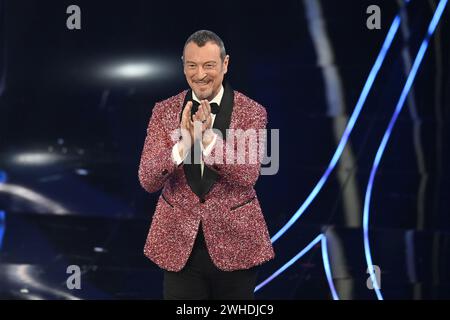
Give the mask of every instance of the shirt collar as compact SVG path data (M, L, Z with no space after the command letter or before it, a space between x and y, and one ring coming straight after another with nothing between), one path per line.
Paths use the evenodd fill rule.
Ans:
M224 88L222 84L221 87L218 93L209 103L216 103L220 106L221 101L224 93ZM200 101L195 94L193 90L192 91L192 97L194 101L200 102Z

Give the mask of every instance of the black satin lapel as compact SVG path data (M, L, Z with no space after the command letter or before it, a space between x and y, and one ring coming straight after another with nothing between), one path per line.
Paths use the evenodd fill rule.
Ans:
M220 105L220 112L216 116L213 127L214 129L218 129L222 134L223 140L226 141L226 129L229 129L234 103L234 92L229 83L225 83L224 88L224 93ZM217 172L210 168L205 164L201 184L201 192L200 196L203 197L208 193L212 186L217 180L219 176Z
M201 197L201 179L202 179L201 175L201 171L200 164L193 164L193 159L190 150L187 155L191 160L191 164L183 164L183 168L187 182L193 192L199 197ZM188 90L185 97L180 115L179 122L181 122L182 114L187 102L192 100L192 91Z
M220 105L220 112L216 116L214 122L213 129L219 129L222 134L223 139L226 140L226 129L229 129L234 102L234 91L228 83L225 83L224 88L224 93Z

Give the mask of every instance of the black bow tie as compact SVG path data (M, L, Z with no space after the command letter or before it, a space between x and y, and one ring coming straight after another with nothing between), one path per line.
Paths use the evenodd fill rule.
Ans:
M219 112L220 107L219 106L217 103L210 103L211 111L212 114L218 114ZM200 103L194 100L191 102L193 103L191 111L191 116L193 116L197 111L200 104Z

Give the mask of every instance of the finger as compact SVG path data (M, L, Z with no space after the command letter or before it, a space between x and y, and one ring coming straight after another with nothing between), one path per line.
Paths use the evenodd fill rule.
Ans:
M182 116L182 120L183 118L185 122L188 117L189 117L190 111L192 107L192 102L190 101L188 101L183 111Z
M184 112L183 112L181 120L181 128L186 128L186 121L185 117Z
M186 109L188 109L184 117L183 118L185 128L189 128L190 124L191 123L189 123L191 119L190 118L190 112L189 108Z
M206 107L205 112L206 110L206 115L209 116L210 116L211 112L211 108L210 104L206 99L206 104L205 102Z
M195 115L195 121L197 121L201 122L202 128L202 130L204 126L207 121L207 119L204 119L204 115L203 114L199 112L199 113Z
M189 131L191 135L192 138L194 138L194 120L193 122L190 118L188 121L189 125Z
M205 124L206 119L204 119L204 116L202 112L200 110L197 114L196 112L195 119L195 121L197 121L201 122L203 128L203 126L204 122Z
M203 113L204 105L204 100L201 100L199 108L199 117L202 119L204 119L204 111Z
M207 112L208 106L209 104L207 100L203 100L202 103L202 117L203 115L204 119L207 119Z
M204 123L203 132L208 129L211 128L212 123L212 119L210 115L208 119L207 117L207 121Z
M198 108L198 109L194 115L199 120L201 120L202 112L202 106L201 101Z
M186 116L190 111L192 107L192 102L190 101L188 101L183 111L183 116Z
M205 116L206 122L205 122L203 130L205 130L211 126L212 120L210 108L210 105L208 101L206 99L205 102L205 106L204 110L205 112Z

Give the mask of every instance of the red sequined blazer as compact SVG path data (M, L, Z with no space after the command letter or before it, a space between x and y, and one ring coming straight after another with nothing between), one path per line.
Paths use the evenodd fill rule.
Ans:
M274 252L268 231L254 187L260 173L260 161L237 164L227 162L225 155L230 151L231 139L227 138L226 129L258 130L266 128L267 116L265 108L254 101L225 84L223 97L220 106L220 111L216 116L213 127L221 132L211 153L202 157L205 164L202 177L198 165L182 162L178 167L172 160L172 149L175 143L173 132L180 126L181 113L187 102L192 99L192 91L188 90L161 102L156 103L152 111L143 148L138 174L142 187L150 193L163 189L157 203L144 249L144 254L161 268L170 271L180 271L185 265L190 255L201 222L207 249L214 264L221 270L228 271L247 269L274 258ZM249 143L245 143L245 152L249 153ZM264 147L258 134L257 144ZM216 154L223 155L223 160L219 161ZM238 138L235 138L233 147L237 147Z

